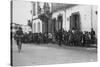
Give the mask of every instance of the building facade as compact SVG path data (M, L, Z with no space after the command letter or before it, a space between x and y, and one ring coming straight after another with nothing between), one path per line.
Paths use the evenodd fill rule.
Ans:
M46 18L43 18L42 20L39 18L39 14L41 16L47 11L45 10L50 10L50 4L41 2L42 3L38 2L31 3L33 4L34 11L33 9L32 22L32 32L35 33L45 33L46 32L48 28L47 29L47 25L46 21L43 20L44 19Z
M36 2L35 5L34 10L35 8L34 15L33 17L32 15L32 29L33 33L39 33L39 32L43 33L47 32L50 33L54 33L54 32L59 30L61 28L65 30L66 31L68 31L72 29L73 28L77 29L78 30L85 31L89 31L90 33L92 27L96 33L96 37L97 35L97 19L98 21L97 16L97 6L91 5L79 5L75 4L77 5L69 4L64 4L56 3L58 4L54 3L42 3ZM47 17L49 16L44 17L46 16L41 16L47 12L48 10L50 14L49 19L46 18ZM60 17L62 18L60 23L59 21L60 21L59 18ZM42 18L42 21L41 18L39 18L39 14ZM47 21L45 21L45 19L49 20Z
M63 18L63 23L62 21L63 24L62 25L64 30L68 31L69 30L73 28L83 31L89 31L90 33L92 27L96 33L96 37L97 35L97 19L98 21L97 16L97 6L87 5L77 5L75 6L61 10L59 10L55 12L52 14L52 18L56 18L57 20L58 15L61 14L62 14Z

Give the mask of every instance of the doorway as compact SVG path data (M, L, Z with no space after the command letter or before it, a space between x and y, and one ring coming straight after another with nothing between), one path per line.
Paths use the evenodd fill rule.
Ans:
M79 12L74 12L76 13L72 13L70 17L70 30L75 29L76 30L80 30L80 16Z

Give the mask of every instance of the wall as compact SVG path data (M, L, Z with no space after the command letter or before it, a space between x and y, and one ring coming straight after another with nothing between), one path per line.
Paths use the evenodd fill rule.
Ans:
M67 20L66 20L66 26L63 26L66 27L66 30L70 30L68 29L69 28L69 26L67 26L67 24L70 25L70 18L69 17L71 16L72 13L74 13L74 12L79 12L80 14L81 29L82 31L90 31L91 30L91 6L83 6L83 5L74 6L75 7L69 8L69 9L66 9L66 18ZM69 20L68 19L69 19ZM66 26L67 26L67 27Z
M84 31L91 31L91 28L92 26L95 31L97 35L97 16L95 12L97 9L97 7L96 6L84 5L76 5L78 6L74 6L70 8L68 8L64 10L60 10L56 12L53 13L52 18L58 18L56 17L60 14L59 13L63 14L63 26L64 30L67 30L68 31L70 27L70 17L72 13L79 12L80 14L81 30ZM91 26L91 24L92 24L92 25Z
M69 16L71 16L71 14L75 12L79 12L80 14L81 30L84 31L91 31L91 29L92 27L95 31L97 36L97 16L95 12L97 11L97 6L83 5L77 5L79 6L75 6L71 8L67 9L66 10L66 18L69 19L69 20L66 20L65 24L66 23L64 27L67 29L65 30L69 30L69 24L70 26L69 22L70 23L69 21L70 21Z
M56 21L59 14L61 14L63 15L63 24L62 24L64 29L65 29L64 25L65 27L66 18L65 20L66 15L64 10L60 10L56 12L55 11L52 15L52 18L56 18Z
M98 6L91 6L93 7L92 11L93 11L92 13L93 17L92 22L93 29L95 30L96 34L97 37L98 30L97 32L98 28L97 29L98 21L98 12L96 15L97 7Z

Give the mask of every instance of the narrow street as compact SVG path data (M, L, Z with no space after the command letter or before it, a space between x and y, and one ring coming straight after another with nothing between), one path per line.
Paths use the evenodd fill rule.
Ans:
M21 53L18 53L18 51L17 46L15 42L13 42L13 65L16 66L21 66L25 65L23 66L27 65L25 66L36 65L51 64L55 64L70 63L74 63L89 62L93 62L97 61L97 53L96 48L90 48L74 47L67 47L69 46L63 47L64 46L60 47L56 44L42 44L40 45L36 44L38 45L34 44L23 44Z

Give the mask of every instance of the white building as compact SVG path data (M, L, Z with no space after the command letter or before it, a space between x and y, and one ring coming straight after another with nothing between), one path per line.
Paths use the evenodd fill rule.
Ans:
M26 25L22 25L21 28L22 26L23 33L27 33L27 34L31 31L32 31L30 26Z
M65 31L67 31L73 28L80 29L78 30L85 31L89 31L90 33L92 27L96 33L96 37L97 35L97 6L91 5L85 5L69 4L53 3L48 3L50 7L50 11L52 14L51 19L52 17L51 22L48 23L48 28L49 32L53 33L52 32L52 29L53 31L55 26L57 31L58 25L57 27L58 23L57 20L59 19L57 18L61 13L62 17L62 26ZM41 32L41 33L45 32L46 28L47 28L44 22L38 18L38 16L44 13L43 7L44 5L44 3L41 3L37 2L33 5L35 5L34 10L35 14L34 12L35 15L31 18L33 19L32 28L33 33L37 33ZM52 19L56 19L55 23L54 21L53 23ZM41 7L41 11L39 10Z
M38 16L43 14L45 11L45 7L44 9L45 5L47 5L51 6L50 2L49 4L43 2L39 3L41 2L32 2L32 7L33 5L32 9L33 7L32 18L32 32L34 33L38 33L42 32L40 33L46 32L44 30L46 29L46 25L45 25L44 21L40 20L40 18L38 18ZM51 12L51 9L50 10Z
M71 25L74 25L75 21L78 27L80 27L80 30L83 31L91 31L91 29L92 27L95 31L97 36L97 6L85 5L76 5L74 6L69 8L63 9L57 11L52 14L52 18L56 18L57 20L57 16L60 14L62 14L63 18L63 26L64 30L68 31L69 29L70 31L71 26L73 27L75 27ZM75 19L76 17L76 21Z

